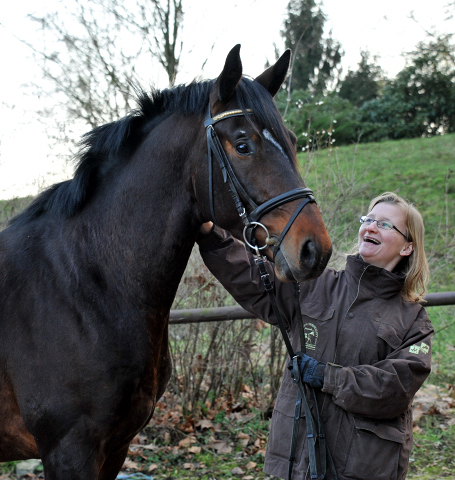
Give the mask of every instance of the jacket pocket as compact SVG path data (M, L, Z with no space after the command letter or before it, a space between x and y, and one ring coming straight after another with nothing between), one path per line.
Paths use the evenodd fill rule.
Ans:
M334 315L335 309L333 306L319 303L305 303L301 304L302 317L308 317L311 319L322 321L326 321L332 319L333 315Z
M344 474L347 478L361 480L367 479L382 480L397 480L398 472L400 454L406 439L406 434L403 427L399 422L395 423L387 422L387 423L354 417L354 423L353 432L349 448L347 452L345 470Z
M396 350L402 343L402 339L394 327L388 324L380 323L378 329L377 336L383 340L391 347Z
M333 318L335 310L333 306L329 306L319 303L305 303L301 305L302 317L305 341L305 347L310 355L314 355L317 348L319 332L320 329L324 330L330 328L334 328L329 324L324 323Z
M272 457L288 463L294 425L294 418L296 402L296 396L284 393L280 393L277 398L271 421L269 437L267 443L267 457ZM301 462L303 452L307 450L306 445L306 434L305 436L306 427L302 405L299 422L299 434L297 439L297 443L295 451L295 466Z

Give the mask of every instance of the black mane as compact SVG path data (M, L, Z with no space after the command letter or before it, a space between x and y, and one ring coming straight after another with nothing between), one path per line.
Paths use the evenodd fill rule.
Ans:
M185 116L193 114L204 114L207 106L210 91L215 81L202 81L163 90L153 90L150 95L139 89L137 96L138 108L120 120L98 127L84 135L80 143L80 151L76 158L76 168L72 179L53 185L38 196L29 207L11 220L11 224L23 224L47 213L57 218L68 218L79 212L93 193L101 178L116 165L127 160L155 126L170 114L178 112ZM272 99L262 86L247 78L243 77L236 90L238 104L241 109L252 109L254 113L254 123L260 127L268 129L284 149L289 158L293 158L292 147L289 142L281 117Z

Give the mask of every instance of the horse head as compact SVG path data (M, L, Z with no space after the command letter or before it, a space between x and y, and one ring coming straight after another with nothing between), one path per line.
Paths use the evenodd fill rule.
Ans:
M287 75L291 51L286 51L277 62L253 80L243 77L238 44L228 54L223 70L211 88L205 124L207 130L209 187L198 201L203 213L203 221L210 220L228 230L236 237L249 243L248 238L254 238L255 244L270 258L274 258L276 274L283 281L301 281L317 277L326 266L331 254L331 243L311 190L306 189L297 167L295 135L286 128L273 100ZM213 162L213 157L217 157L219 162Z

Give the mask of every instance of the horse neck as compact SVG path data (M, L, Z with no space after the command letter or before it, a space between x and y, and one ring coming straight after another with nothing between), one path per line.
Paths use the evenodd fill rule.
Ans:
M115 265L115 271L124 278L136 278L132 288L146 289L150 295L165 296L171 303L192 250L198 231L200 222L197 217L192 182L194 170L193 165L200 158L201 138L204 134L201 120L200 127L190 120L177 122L171 117L154 129L119 174L103 188L91 206L95 210L98 253L108 269ZM105 259L106 244L111 251L109 257ZM174 134L169 138L169 131Z

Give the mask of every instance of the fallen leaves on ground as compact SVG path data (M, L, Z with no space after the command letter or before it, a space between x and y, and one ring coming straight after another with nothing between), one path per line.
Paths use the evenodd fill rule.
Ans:
M444 429L455 424L455 386L448 384L442 386L438 386L429 384L425 384L417 393L413 405L413 411L414 431L422 431L418 424L423 415L429 415L438 416L440 419L440 428Z
M130 447L128 456L123 466L122 471L150 472L169 471L178 464L178 468L187 472L198 472L207 468L205 463L197 460L200 455L206 453L219 459L235 457L239 461L230 470L230 475L246 480L257 478L256 473L262 471L262 464L252 460L252 456L264 457L267 437L268 420L260 420L261 414L257 409L249 389L245 387L243 402L233 402L228 398L206 403L199 415L184 415L182 407L176 402L164 398L157 404L155 413L149 425L133 441ZM258 418L265 426L263 431L254 431L248 426L251 421Z
M147 477L153 473L154 478L167 477L166 473L171 471L188 472L188 475L179 475L171 478L197 478L209 470L211 475L216 475L215 467L198 460L199 455L206 453L215 457L217 467L228 460L233 464L227 472L233 478L248 480L267 477L262 476L262 461L256 460L264 458L267 438L268 422L261 419L260 412L246 389L244 393L246 398L241 402L234 403L226 398L207 403L198 415L184 415L182 407L175 401L164 398L157 404L155 413L149 425L132 442L128 456L122 468L123 472L143 472ZM416 396L413 405L414 431L421 432L420 421L426 415L436 418L442 431L455 423L455 386L447 384L440 386L425 384ZM0 480L8 480L20 478L24 480L37 480L42 475L32 470L21 478L13 474L1 474ZM263 428L258 428L259 422Z
M181 406L164 398L158 403L154 417L147 428L137 437L132 445L123 469L129 471L157 472L171 468L171 461L165 459L174 457L173 467L190 472L198 473L207 469L206 463L196 460L200 454L207 453L224 458L239 458L238 462L229 470L232 477L246 480L257 478L258 472L262 471L262 462L253 461L252 456L259 455L262 459L265 454L267 435L266 429L256 430L249 427L250 423L260 415L246 388L245 392L246 398L240 402L233 403L228 399L218 399L212 403L208 402L198 415L184 415ZM441 430L455 424L455 389L453 385L437 386L427 384L417 394L413 405L414 431L420 431L419 423L423 415L431 415L439 419ZM152 454L158 454L162 460L150 463L149 459Z

